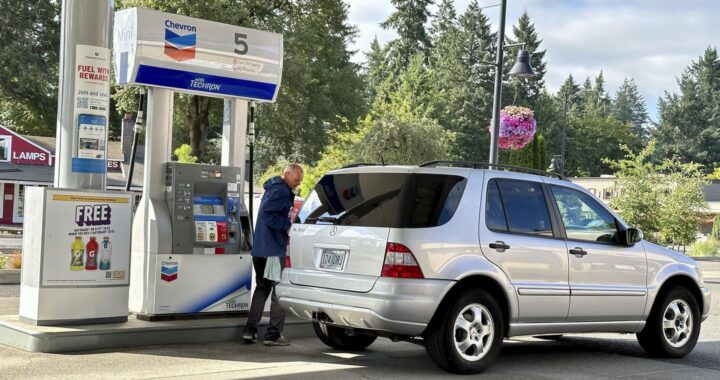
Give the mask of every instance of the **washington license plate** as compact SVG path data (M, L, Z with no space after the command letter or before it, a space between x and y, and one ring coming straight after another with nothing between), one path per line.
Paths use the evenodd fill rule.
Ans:
M348 253L346 250L328 249L324 249L321 254L321 258L319 267L322 269L334 270L339 271L343 269L346 258Z

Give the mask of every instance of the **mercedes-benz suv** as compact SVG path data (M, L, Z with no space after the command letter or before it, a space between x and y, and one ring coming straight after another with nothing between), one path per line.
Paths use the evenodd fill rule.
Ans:
M472 163L434 162L418 166L360 166L328 172L317 184L296 217L290 231L290 266L283 271L281 282L276 288L281 304L294 316L312 320L318 337L329 346L345 350L363 350L379 336L421 343L438 367L457 373L478 373L496 361L505 337L524 335L557 336L566 333L603 332L636 333L639 343L649 354L662 357L680 357L689 353L697 342L701 324L709 313L710 297L697 263L685 256L643 240L640 230L632 228L590 193L561 176L490 168Z

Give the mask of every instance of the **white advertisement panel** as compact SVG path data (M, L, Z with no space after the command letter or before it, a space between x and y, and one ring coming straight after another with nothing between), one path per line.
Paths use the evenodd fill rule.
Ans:
M129 284L130 239L132 197L130 193L52 190L48 189L46 193L46 204L44 222L44 251L42 263L41 278L41 286L66 286L71 287L116 286Z
M76 45L75 85L74 98L74 119L78 130L72 162L72 171L84 173L106 173L106 142L108 133L107 122L109 114L110 92L110 50L102 47L86 45Z
M116 12L114 18L114 67L118 84L138 84L168 88L205 96L234 97L267 102L275 101L282 76L283 50L282 34L273 33L141 8L132 8Z

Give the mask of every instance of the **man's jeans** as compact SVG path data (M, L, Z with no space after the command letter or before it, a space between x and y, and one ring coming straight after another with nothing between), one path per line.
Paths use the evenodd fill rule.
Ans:
M253 257L253 265L256 277L256 284L245 329L245 333L255 334L257 331L257 326L261 319L268 296L271 296L270 322L264 337L265 340L275 340L280 337L284 327L285 317L285 312L279 303L274 288L273 282L263 277L267 258L263 257ZM285 257L280 257L281 268L285 268Z

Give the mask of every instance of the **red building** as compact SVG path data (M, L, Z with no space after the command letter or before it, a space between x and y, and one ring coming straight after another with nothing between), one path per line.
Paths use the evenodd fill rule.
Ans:
M0 205L0 225L13 225L20 226L23 222L23 208L24 190L26 186L52 186L54 181L55 147L55 137L23 136L5 127L0 124L0 197L3 201ZM108 143L107 189L114 190L125 190L125 172L128 166L131 137L127 132L131 132L132 126L124 126L123 131L126 136L120 141L112 141ZM138 146L131 190L136 191L138 198L142 188L144 146Z

